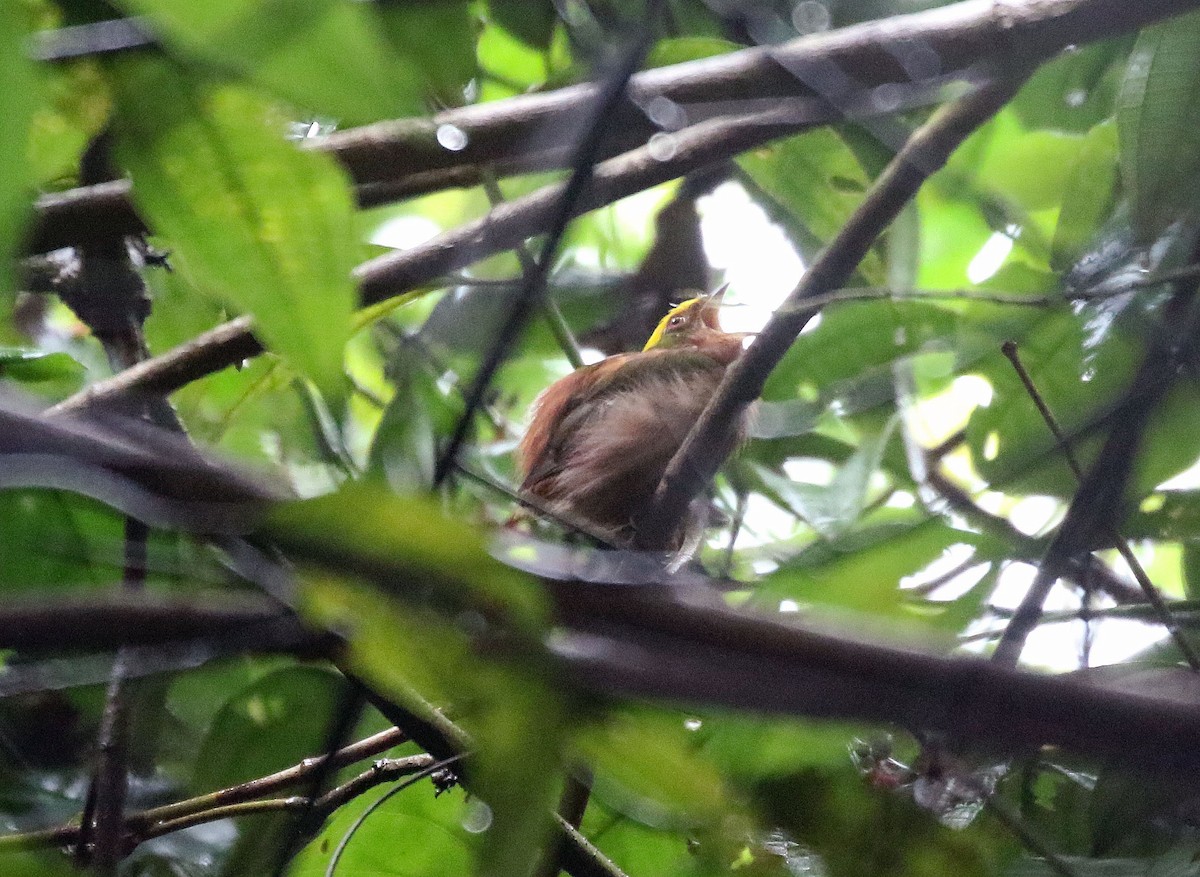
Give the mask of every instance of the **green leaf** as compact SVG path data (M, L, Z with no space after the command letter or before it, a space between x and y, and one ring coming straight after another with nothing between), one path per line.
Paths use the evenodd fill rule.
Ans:
M265 523L262 530L301 557L336 566L352 564L350 568L391 570L386 579L391 594L416 603L493 614L493 621L504 623L531 636L539 638L546 618L545 598L535 581L495 560L487 552L477 531L466 523L449 519L432 499L413 496L397 496L372 483L353 483L335 494L278 507Z
M206 792L232 785L289 767L304 758L320 754L325 741L325 722L337 703L341 677L332 671L315 667L293 667L271 673L249 685L227 701L217 714L199 753L193 786L197 791Z
M330 114L345 123L360 123L424 111L423 77L415 59L400 61L389 52L366 5L348 0L268 0L250 5L240 0L209 0L203 3L181 3L170 0L118 0L132 13L148 16L152 30L182 55L232 72L262 86L307 111Z
M1084 252L1111 211L1116 197L1118 137L1117 126L1109 121L1096 126L1086 136L1072 166L1052 245L1050 264L1057 271L1067 271Z
M427 365L409 351L402 350L397 353L390 368L395 385L395 395L385 410L376 432L370 456L372 470L383 475L390 488L397 493L418 493L432 488L439 447L443 439L449 436L461 414L463 406L458 396L449 396L441 391Z
M870 181L854 153L833 129L822 128L742 154L737 160L754 186L787 212L800 227L801 244L814 251L834 238L862 200ZM870 284L883 285L887 271L878 253L872 250L859 266L859 272Z
M1200 39L1200 13L1191 13L1143 30L1131 54L1119 96L1117 118L1122 176L1131 205L1131 213L1136 237L1145 244L1153 240L1171 224L1194 208L1200 182L1200 54L1194 50Z
M364 877L412 877L437 874L441 877L468 877L476 859L479 836L465 830L464 825L481 826L477 820L478 800L471 800L458 788L436 796L428 780L391 797L370 814L351 835L354 825L367 809L392 789L387 788L364 796L339 809L315 839L305 847L287 871L289 877L326 877L335 852L346 841L334 873Z
M342 677L330 670L314 667L289 667L264 676L232 696L218 712L198 754L192 788L199 792L210 792L275 772L322 753L332 718L341 701ZM232 845L221 873L228 877L268 873L281 854L294 816L282 812L239 819L237 841Z
M66 353L47 353L16 348L0 347L0 378L8 377L21 382L29 383L53 380L79 380L84 372L83 366Z
M557 19L555 7L551 0L490 0L489 7L492 19L513 36L527 45L545 51L549 46Z
M441 103L453 106L464 103L464 90L476 74L476 21L467 0L440 0L432 3L390 3L376 4L387 38L399 56L420 72L426 81L426 90Z
M472 756L469 768L473 790L490 808L491 824L479 853L477 874L510 877L527 874L546 838L547 816L558 781L559 748L569 718L556 694L532 666L481 657L482 646L464 628L488 626L461 613L452 621L439 613L400 606L379 591L316 575L309 577L304 590L304 612L312 621L345 631L350 645L349 661L356 671L408 708L428 719L438 718L428 700L449 706L447 713L469 733ZM537 757L529 758L531 741L536 741Z
M181 76L175 69L154 59L130 59L116 69L119 103L116 125L118 158L133 178L135 200L151 225L168 240L179 264L200 289L254 315L256 328L266 344L312 380L332 403L344 395L343 349L349 338L356 294L349 275L359 252L353 229L353 201L346 178L327 156L298 149L284 140L263 103L251 94L228 87L208 88Z
M24 10L16 3L0 3L0 82L4 83L0 93L0 165L3 171L0 175L0 293L7 293L14 288L13 261L20 249L23 231L31 205L30 164L27 156L28 140L34 107L35 84L33 67L26 54Z
M904 605L905 595L900 586L901 579L920 572L956 544L978 545L981 539L975 534L953 529L936 518L917 526L890 533L888 537L867 545L845 551L819 544L764 578L756 591L755 602L776 609L781 599L842 608L880 615L897 615Z
M731 805L729 793L714 766L700 753L696 752L693 736L681 716L640 710L614 714L606 720L586 725L575 737L575 748L594 770L596 790L611 804L618 803L621 811L637 815L639 820L658 826L690 827L718 820Z
M1141 345L1116 331L1104 339L1088 339L1087 315L1055 310L1047 315L1019 341L1020 358L1039 392L1069 438L1082 435L1108 413L1126 387L1140 355ZM1056 447L1056 441L1008 360L997 353L978 369L994 387L991 403L974 411L968 424L968 437L976 467L985 478L994 483L1004 483ZM1043 492L1073 492L1077 483L1064 466L1053 478L1039 477Z
M350 646L349 662L366 678L417 713L434 718L430 702L447 708L471 737L473 787L495 816L480 853L480 874L514 875L527 873L548 828L545 816L556 786L559 743L569 722L567 710L546 679L547 669L538 662L547 619L544 598L535 582L490 558L471 526L447 519L430 499L393 496L376 487L358 484L337 494L285 507L273 514L265 529L298 559L308 559L303 612L317 623L344 631ZM374 589L327 570L355 570L376 582ZM512 658L486 657L493 649L481 640L485 634L489 643L503 641ZM539 758L528 758L532 740L537 740Z
M893 416L879 434L867 437L839 469L829 485L819 485L800 483L758 466L758 474L766 485L799 517L826 539L834 539L851 529L858 522L866 503L871 479L878 468L887 444L891 437L897 420Z
M685 36L661 40L655 44L647 56L644 66L650 68L665 66L721 55L742 48L738 44L721 38L706 36Z

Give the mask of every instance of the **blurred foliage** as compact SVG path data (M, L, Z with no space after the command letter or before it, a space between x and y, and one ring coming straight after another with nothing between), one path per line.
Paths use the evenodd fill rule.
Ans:
M121 866L122 875L266 875L290 852L289 875L527 875L549 835L548 813L568 774L594 778L582 832L631 877L651 875L1103 875L1196 874L1194 772L1149 775L1055 749L996 766L985 753L954 753L972 777L1000 777L995 801L1062 860L1053 867L980 800L954 808L933 803L907 769L925 757L915 731L596 699L560 679L542 648L555 626L539 583L489 556L486 534L514 518L512 450L536 394L570 367L553 334L539 321L522 334L475 418L457 476L434 489L436 460L463 414L465 393L521 285L520 262L507 252L357 316L351 270L364 260L485 215L491 199L481 188L452 189L362 211L346 173L328 156L289 141L324 131L553 90L602 72L631 32L652 35L645 67L686 63L827 28L944 5L930 0L664 1L651 21L641 0L208 1L11 0L0 7L0 381L53 403L108 375L99 344L63 305L21 290L13 256L22 254L35 196L78 186L80 155L101 130L114 132L113 162L174 270L144 269L154 306L144 331L152 354L178 346L234 314L249 314L270 353L190 384L172 399L194 441L282 478L302 500L278 509L256 536L285 548L296 567L302 617L345 638L341 666L432 727L453 719L462 785L372 788L295 834L292 814L277 811L194 825L141 844ZM825 307L769 379L750 440L712 491L724 519L701 549L700 563L739 582L728 601L767 614L816 618L860 635L986 654L1078 484L1000 343L1015 340L1027 371L1085 465L1094 458L1160 325L1171 286L1153 278L1192 263L1200 188L1200 18L1193 14L1124 38L1066 50L1040 68L1013 102L964 144L860 264L847 300ZM633 280L648 252L670 265L669 231L654 220L675 197L695 199L709 264L678 273L729 280L730 316L767 313L795 281L795 269L833 239L927 107L906 105L888 116L814 130L751 150L705 179L665 185L576 219L550 272L549 291L577 337L631 318L638 297L673 294ZM258 778L321 753L349 694L345 678L324 662L208 651L150 651L131 755L130 809L151 807ZM111 662L107 655L8 653L0 680L0 808L5 834L67 823L83 810ZM1190 363L1153 413L1137 449L1120 527L1168 596L1200 595L1200 392ZM124 521L115 511L64 491L0 490L0 590L6 598L87 595L120 580ZM1161 666L1179 658L1144 614L1066 582L1053 592L1055 614L1025 656L1048 670L1069 671L1087 660ZM147 588L156 594L249 589L237 564L202 539L156 531L148 541ZM30 33L104 21L134 15L157 43L139 51L36 64L23 51ZM76 873L57 849L11 852L0 839L0 872L19 876ZM500 180L505 198L517 199L563 176L544 172ZM928 474L941 472L976 504L951 507ZM356 740L388 724L369 706L350 733ZM336 771L327 788L366 770L362 763ZM669 128L683 119L661 107L647 113ZM1190 630L1200 617L1189 602L1178 618ZM385 755L417 754L411 741Z

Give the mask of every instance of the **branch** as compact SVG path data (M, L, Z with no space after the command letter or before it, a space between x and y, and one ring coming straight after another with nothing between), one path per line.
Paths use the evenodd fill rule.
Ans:
M73 651L110 650L122 645L148 645L227 634L238 629L285 623L294 628L298 641L315 641L319 635L306 631L291 612L281 610L276 603L258 599L240 599L233 595L180 597L151 593L111 592L83 596L42 598L28 601L9 600L0 610L0 649Z
M668 467L652 504L636 523L638 547L653 549L664 547L690 502L705 488L734 444L732 437L744 412L758 398L769 374L817 311L807 300L843 286L880 234L885 230L932 173L941 168L958 145L1007 103L1025 80L1022 75L989 83L937 113L914 133L876 181L863 202L830 245L819 254L796 287L743 354L729 369L713 398Z
M561 625L549 647L574 682L606 696L648 697L697 706L715 706L785 715L896 723L912 730L943 732L952 739L1014 754L1048 744L1098 756L1117 756L1145 767L1190 763L1200 742L1200 711L1191 674L1169 680L1179 685L1177 699L1142 682L1137 690L1108 689L1081 677L1034 674L974 657L946 657L904 646L854 639L815 627L727 608L718 598L693 589L673 592L566 583L555 589Z
M222 324L160 355L143 361L121 371L110 378L97 382L47 410L45 415L52 417L72 414L92 406L102 406L120 403L121 407L144 398L165 396L192 382L264 352L262 345L253 335L251 317L243 316Z
M612 119L620 137L608 146L612 155L644 142L657 130L642 109L659 97L680 105L690 124L729 111L730 101L795 97L810 98L806 126L836 121L850 89L866 95L881 85L898 85L906 89L963 75L964 71L1008 66L1015 57L1043 58L1071 44L1082 44L1132 31L1162 19L1200 7L1200 0L1031 0L1021 3L968 0L945 7L871 22L798 39L777 47L758 47L639 73L631 83L632 104ZM313 142L311 147L335 155L359 186L360 202L374 204L452 187L477 185L489 165L498 175L566 167L571 156L570 144L586 124L586 107L593 104L598 85L580 84L541 94L534 94L442 112L432 117L396 120L341 132ZM38 219L31 237L30 252L43 252L79 243L102 229L108 234L133 234L146 230L130 204L128 183L113 183L44 197L38 201ZM441 147L436 134L445 125L466 134L466 147L456 152Z
M174 803L127 814L123 824L122 842L124 855L141 842L203 823L260 812L299 811L308 808L308 800L302 796L262 800L265 796L299 784L323 767L323 758L309 758L290 768L234 786ZM367 770L313 802L313 806L326 816L338 807L376 785L421 771L433 762L432 757L425 754L403 758L382 759ZM0 836L0 851L69 845L77 841L81 830L79 825L68 824L53 828ZM341 768L381 753L405 742L408 738L400 729L392 728L343 748L333 755L333 767Z

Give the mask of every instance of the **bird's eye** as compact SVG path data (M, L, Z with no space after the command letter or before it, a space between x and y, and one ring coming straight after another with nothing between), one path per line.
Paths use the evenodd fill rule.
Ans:
M678 315L671 318L668 323L668 327L672 328L677 327L683 324L684 320L683 316Z

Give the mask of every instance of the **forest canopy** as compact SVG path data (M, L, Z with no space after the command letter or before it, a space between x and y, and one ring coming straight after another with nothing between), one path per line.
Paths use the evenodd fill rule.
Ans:
M1195 0L413 0L6 0L0 11L0 868L11 875L460 875L609 877L663 875L1197 875L1200 760L1200 350L1200 3ZM562 436L521 446L546 387L575 387L555 425L590 424L674 344L668 312L700 331L747 334L729 360L652 384L651 412L696 394L679 433L623 436L633 469L645 447L668 450L619 526L603 527L528 486L573 464ZM678 305L722 288L710 312Z

